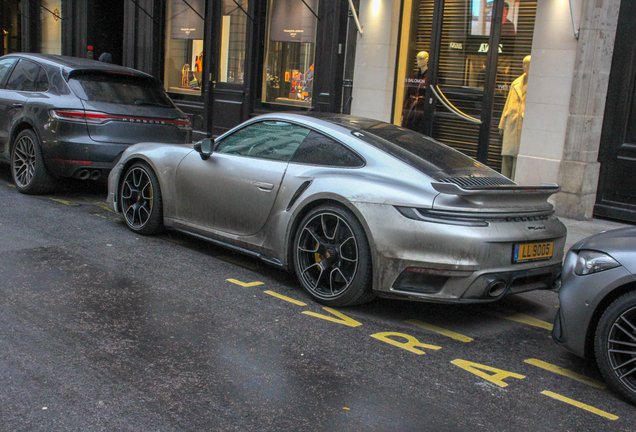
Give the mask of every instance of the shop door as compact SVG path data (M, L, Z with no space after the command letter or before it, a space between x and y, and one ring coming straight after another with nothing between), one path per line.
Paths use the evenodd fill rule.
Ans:
M249 103L251 79L251 61L245 61L252 49L254 21L254 8L255 2L251 0L222 0L208 3L213 23L212 30L208 31L206 45L211 47L209 59L204 59L206 66L204 70L208 71L207 82L204 93L207 124L206 130L213 136L219 136L249 118Z
M426 51L429 55L425 92L420 88L417 104L422 113L421 122L415 125L425 133L497 170L501 169L502 136L499 129L500 119L512 82L523 73L523 58L530 54L536 7L536 1L513 0L406 0L403 16L411 21L402 25L410 28L409 34L402 32L400 57L408 63L397 72L405 77L404 96L397 94L400 90L399 84L396 93L396 115L393 121L414 129L405 119L413 105L413 85L421 81L418 76L417 54Z
M633 42L633 36L636 31L636 2L623 2L621 6L607 97L602 134L598 159L601 165L596 204L593 215L632 222L636 222L636 184L632 178L636 170L636 46Z

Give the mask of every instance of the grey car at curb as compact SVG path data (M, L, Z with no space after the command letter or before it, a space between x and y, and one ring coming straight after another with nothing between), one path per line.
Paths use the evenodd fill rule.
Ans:
M0 57L0 162L10 163L13 181L19 191L28 194L42 194L53 190L57 178L72 177L84 180L96 180L107 174L125 149L132 144L142 141L184 143L190 141L191 127L186 115L173 104L159 81L147 74L128 68L85 59L53 55L16 53Z
M566 256L563 269L562 286L559 294L560 308L555 320L552 336L557 343L577 355L595 361L609 386L636 406L636 227L628 227L601 233L582 240L572 246Z
M128 227L139 234L152 234L164 228L181 231L240 251L296 273L301 284L316 301L335 307L362 303L376 296L439 302L490 302L509 294L559 287L566 228L555 216L547 197L559 190L555 184L524 188L484 165L428 137L388 123L345 115L316 113L311 115L289 114L269 114L252 119L214 140L208 139L193 145L138 144L127 149L109 176L108 206L124 215Z

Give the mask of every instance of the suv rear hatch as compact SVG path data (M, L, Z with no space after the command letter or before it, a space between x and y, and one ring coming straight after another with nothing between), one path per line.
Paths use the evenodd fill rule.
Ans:
M74 70L68 77L68 85L84 105L85 117L89 135L93 140L100 142L131 144L142 142L184 143L189 141L191 128L187 116L174 105L159 82L152 77L122 72L84 70Z

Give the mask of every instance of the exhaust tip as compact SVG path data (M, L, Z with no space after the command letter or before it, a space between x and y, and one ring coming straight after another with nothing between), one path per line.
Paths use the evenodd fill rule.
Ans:
M487 287L487 288L486 292L488 297L493 298L495 298L501 296L506 290L507 286L504 280L497 280L493 282Z
M78 174L77 175L78 178L82 180L86 180L91 177L90 176L91 174L89 170L80 170Z
M92 170L90 174L90 179L93 180L97 180L102 177L101 176L102 174L100 170Z

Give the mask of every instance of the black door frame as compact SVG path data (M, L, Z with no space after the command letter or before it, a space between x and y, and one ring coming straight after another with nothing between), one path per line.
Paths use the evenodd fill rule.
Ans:
M636 58L636 46L633 42L633 36L636 32L636 2L630 1L621 2L610 75L598 159L600 170L596 201L593 212L593 216L636 222L636 201L616 192L622 190L624 180L632 181L630 171L625 166L629 161L636 166L634 160L636 153L636 136L627 136L629 132L628 123L636 117ZM619 162L623 162L623 167L619 166Z
M429 53L429 72L426 93L424 135L432 136L436 102L436 98L430 87L438 85L439 64L444 17L445 0L436 0L434 6L433 23ZM490 135L494 107L498 60L499 56L498 49L488 49L486 65L487 65L483 91L482 108L480 114L481 123L479 131L476 160L487 165L488 159ZM494 0L490 33L488 41L489 47L498 47L500 43L504 0Z

